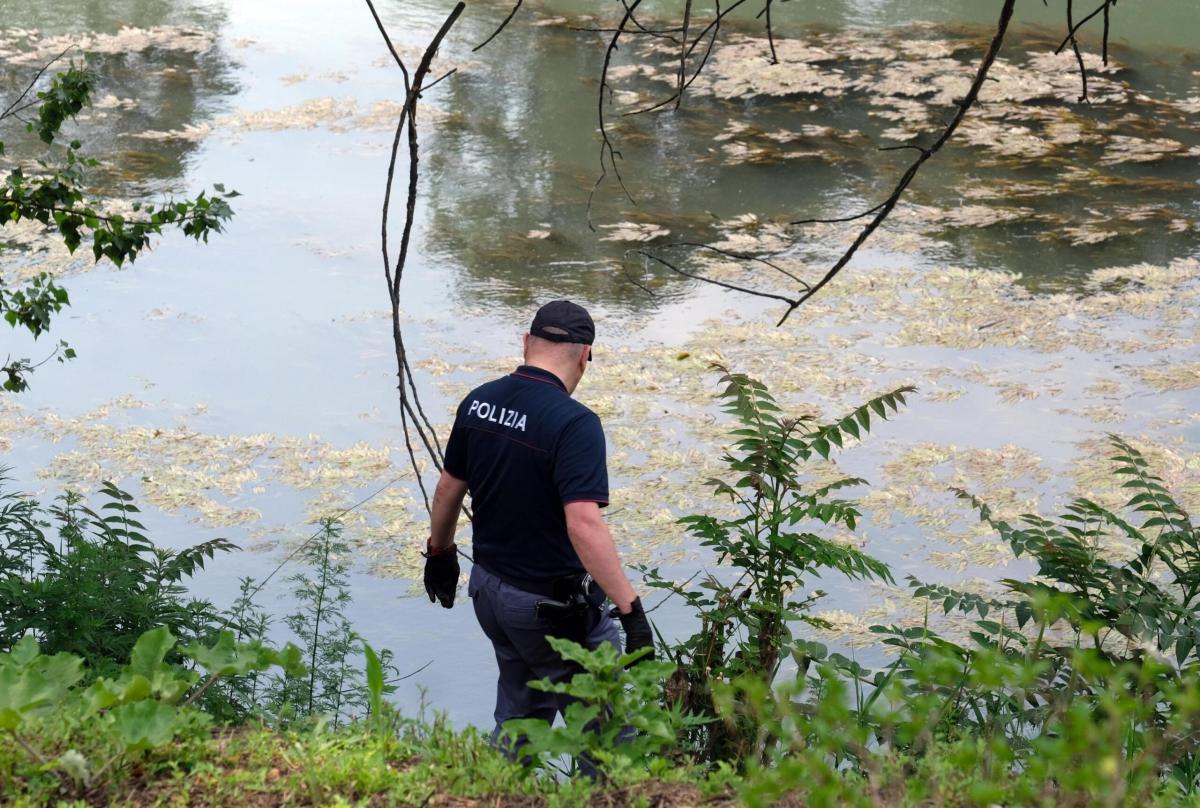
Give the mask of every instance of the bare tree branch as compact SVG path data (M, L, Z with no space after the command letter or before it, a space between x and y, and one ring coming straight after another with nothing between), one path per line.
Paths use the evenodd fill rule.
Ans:
M1081 94L1078 100L1082 103L1088 102L1088 84L1086 67L1083 58L1075 33L1076 29L1073 23L1073 0L1066 0L1066 15L1068 31L1068 38L1078 65L1082 84Z
M465 9L465 2L456 4L423 53L416 70L411 74L393 45L371 0L365 0L388 48L404 76L405 102L398 120L390 155L382 207L381 244L385 274L392 311L392 327L397 363L398 389L405 446L427 510L431 504L421 473L411 435L414 429L437 469L441 470L441 449L432 425L420 405L400 325L400 287L411 241L419 179L419 143L417 133L417 104L422 92L445 78L450 72L425 87L424 82L429 73L432 61L443 39ZM405 130L407 134L409 166L406 206L400 246L394 264L390 263L388 241L388 220L400 139Z
M500 34L508 25L523 5L523 0L517 0L509 13L491 35L478 45L472 48L472 52L476 52L480 50L488 44Z
M788 313L800 304L797 300L782 295L756 290L706 277L686 270L644 250L634 250L635 253L658 263L672 271L683 276L724 288L757 297L778 300L789 304Z
M690 52L687 45L692 6L692 0L686 0L683 16L680 61L677 78L677 86L675 108L678 109L682 101L688 55Z
M613 53L617 50L619 41L641 0L633 0L631 5L622 0L625 12L606 49L602 68L600 85L597 96L598 100L597 104L599 128L601 137L600 160L600 172L588 196L586 215L586 222L594 233L596 229L591 220L591 212L595 194L607 175L607 165L611 165L619 185L631 202L636 203L623 182L616 160L620 158L620 152L616 151L609 136L604 112L605 90L611 90L608 81L608 72Z
M795 282L807 288L808 284L793 273L761 256L718 248L712 245L696 242L676 242L662 246L665 248L684 247L709 251L730 258L760 263L784 275Z
M1115 5L1116 0L1105 0L1101 5L1073 25L1068 27L1068 33L1056 48L1054 52L1056 55L1062 52L1065 47L1070 44L1072 36L1076 35L1083 26L1098 15L1103 13L1107 20L1108 10L1111 5Z
M877 209L872 220L867 224L854 241L833 266L816 284L807 289L785 313L777 325L782 324L798 306L818 292L849 263L859 248L883 222L894 208L924 163L940 150L952 136L970 108L974 105L1003 43L1013 12L1015 0L1004 0L996 32L977 69L975 77L965 97L959 103L957 112L938 138L927 150L923 151L904 173L892 193Z

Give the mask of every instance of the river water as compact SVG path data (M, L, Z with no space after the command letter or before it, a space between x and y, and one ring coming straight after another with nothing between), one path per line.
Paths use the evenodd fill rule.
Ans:
M600 167L596 96L604 44L611 8L551 1L526 3L508 30L473 54L509 10L504 3L472 3L437 58L434 74L456 71L425 95L418 222L402 291L406 336L427 410L443 430L467 389L517 363L521 333L538 302L564 295L588 304L598 320L597 360L577 392L607 423L613 491L609 518L625 556L684 576L709 563L673 522L680 514L727 508L706 493L729 422L714 404L713 358L764 379L792 411L833 416L901 383L920 388L902 414L813 475L866 477L862 529L842 536L893 564L900 587L848 584L826 576L819 612L836 627L822 636L872 663L881 658L865 629L871 622L919 622L924 608L905 594L904 574L986 590L995 579L1029 572L945 490L963 485L1010 514L1058 505L1074 490L1111 502L1118 495L1104 473L1108 431L1141 445L1185 503L1200 510L1199 194L1200 8L1162 0L1114 10L1111 70L1100 66L1098 28L1082 34L1092 72L1092 104L1080 104L1072 59L1051 57L1064 27L1062 3L1022 3L983 104L919 176L901 208L829 288L776 327L780 305L685 279L637 253L641 249L726 282L794 296L796 284L770 268L670 246L689 241L765 255L803 279L815 280L854 236L853 224L785 227L790 220L850 215L879 201L916 152L877 147L927 142L950 113L994 24L998 1L776 3L777 67L755 10L728 22L710 63L678 111L622 116L670 94L676 48L645 37L617 51L608 120L628 194L609 177L586 204ZM204 246L173 235L124 270L71 259L35 232L20 231L3 254L6 280L47 268L59 272L73 300L52 331L80 351L77 361L38 369L30 392L0 399L0 450L17 487L52 496L65 484L87 492L110 478L139 496L156 541L177 548L220 534L245 549L212 562L196 589L221 604L233 599L240 576L266 576L324 514L335 513L406 472L378 238L384 173L402 84L364 5L305 2L0 2L3 97L20 90L46 54L79 42L99 75L98 103L76 126L89 152L102 160L93 182L117 204L136 195L192 194L218 181L241 192L233 222ZM432 663L402 685L397 700L409 711L425 696L459 722L489 723L494 663L468 608L436 609L412 592L427 521L411 474L345 518L355 557L351 621L372 644L393 649L402 671ZM381 1L378 7L401 48L418 49L436 31L449 3ZM276 614L288 610L286 566L259 597ZM692 628L670 603L654 614L668 635ZM679 3L647 5L648 26L676 18ZM34 148L17 126L2 134L11 155ZM10 334L6 353L37 356L46 349Z

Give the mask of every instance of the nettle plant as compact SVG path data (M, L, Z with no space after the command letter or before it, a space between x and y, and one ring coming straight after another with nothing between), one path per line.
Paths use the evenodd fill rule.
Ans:
M700 627L692 636L663 650L678 667L668 683L667 698L693 714L714 715L713 685L748 676L769 684L775 680L784 659L804 655L808 644L792 630L798 623L821 627L827 624L807 612L825 593L808 587L809 580L833 570L853 579L892 580L887 565L858 550L812 532L830 525L855 529L860 513L854 502L836 496L837 492L866 482L852 476L821 485L810 485L802 475L803 463L817 457L828 459L834 451L871 429L873 420L885 420L903 404L912 387L903 387L870 400L836 422L821 424L808 417L785 417L763 383L715 364L721 374L723 411L736 416L741 425L730 434L736 439L723 458L730 478L710 480L714 492L735 502L737 514L726 519L708 515L686 516L680 520L724 569L707 573L699 584L679 583L664 578L657 569L645 569L648 584L680 596L699 617ZM728 722L693 727L688 739L696 752L706 759L740 760L755 728Z

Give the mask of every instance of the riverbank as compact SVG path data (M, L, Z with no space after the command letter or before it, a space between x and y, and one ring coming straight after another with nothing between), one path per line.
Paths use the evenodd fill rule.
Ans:
M668 768L666 776L639 775L617 784L532 779L495 752L475 729L457 731L440 724L412 723L398 735L381 735L362 723L334 733L320 728L279 732L264 726L217 729L203 737L183 738L123 768L116 767L103 783L72 793L58 776L26 758L9 733L0 736L0 803L17 808L37 806L291 806L296 805L375 806L489 806L493 808L580 806L682 808L689 806L777 805L782 806L981 806L1002 805L1083 806L1128 804L1102 760L1080 755L1073 766L1056 770L1055 778L1038 783L1038 773L1015 773L1000 765L989 771L968 765L973 755L961 745L938 747L919 759L879 755L869 778L816 765L803 778L792 772L790 787L780 796L778 772L737 777L725 769L709 772L687 767ZM1199 801L1176 797L1167 787L1140 807L1200 805Z

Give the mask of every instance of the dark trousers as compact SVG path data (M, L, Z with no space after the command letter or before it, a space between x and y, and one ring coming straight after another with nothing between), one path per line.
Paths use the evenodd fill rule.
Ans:
M477 564L472 567L468 590L478 621L493 645L499 671L493 740L498 739L504 721L516 718L539 718L550 722L568 705L567 697L530 689L527 685L529 681L547 677L554 681L567 680L575 671L554 650L545 638L551 627L548 621L535 617L534 604L545 597L522 590L507 584ZM619 648L619 632L613 620L604 613L587 638L586 647L593 649L606 641Z

